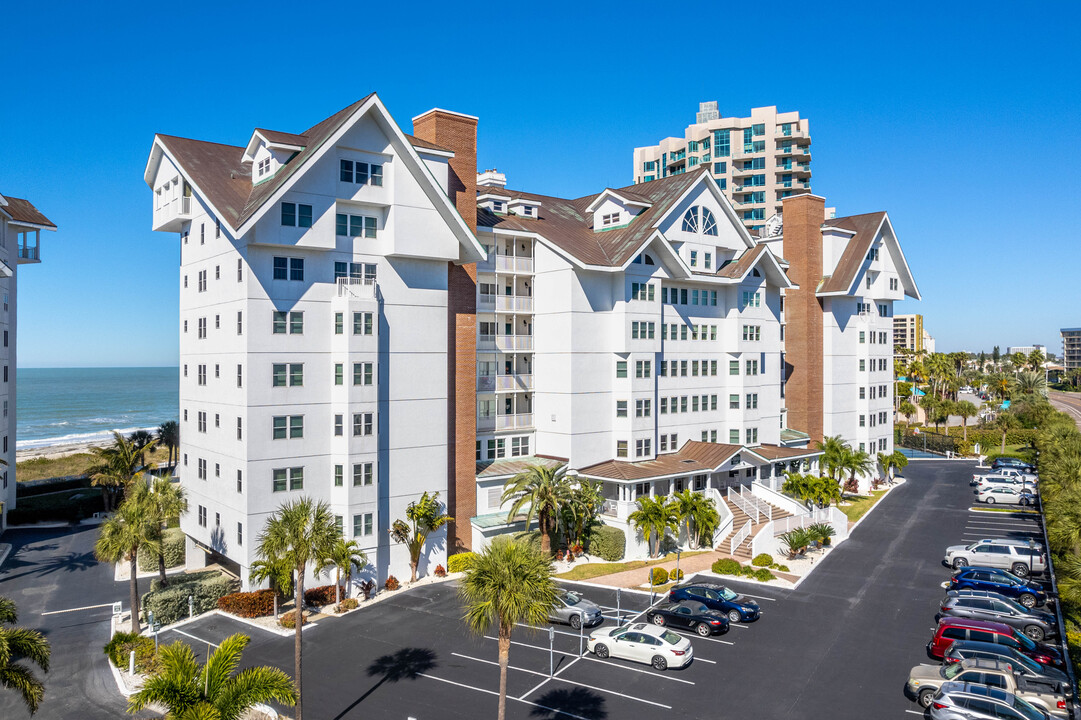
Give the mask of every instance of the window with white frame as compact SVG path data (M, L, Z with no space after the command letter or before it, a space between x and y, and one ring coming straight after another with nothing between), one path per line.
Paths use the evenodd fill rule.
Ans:
M611 226L615 225L619 223L620 215L619 211L614 213L611 213L602 215L602 226Z
M379 163L371 163L341 159L340 164L340 181L362 185L369 184L373 186L383 186L383 165Z
M271 168L271 159L267 157L258 162L257 167L257 177L262 177L270 172Z
M309 228L312 226L313 212L313 205L289 202L281 202L281 222L282 226Z
M336 235L343 237L362 237L372 239L377 238L378 224L378 219L373 216L340 213L336 213Z

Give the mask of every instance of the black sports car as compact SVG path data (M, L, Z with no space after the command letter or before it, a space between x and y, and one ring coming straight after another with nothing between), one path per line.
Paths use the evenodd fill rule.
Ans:
M673 602L665 603L646 611L646 619L655 624L662 626L666 625L675 628L693 630L702 636L726 633L729 629L729 621L724 613L711 610L700 602L696 601Z

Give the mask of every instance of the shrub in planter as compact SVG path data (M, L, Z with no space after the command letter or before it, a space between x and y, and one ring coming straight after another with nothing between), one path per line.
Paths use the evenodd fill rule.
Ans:
M104 647L104 652L115 667L126 670L129 666L130 651L134 650L136 654L135 669L137 673L146 673L156 671L158 666L154 640L150 637L146 637L126 632L118 632Z
M185 558L186 537L183 531L178 528L170 528L163 531L162 544L163 555L166 568L172 568L184 564ZM138 566L140 571L146 572L159 570L157 554L149 552L145 547L141 547L138 554Z
M774 563L772 556L765 553L760 553L752 559L752 565L759 567L769 567Z
M345 598L340 604L335 607L335 613L341 613L354 609L359 606L359 601L355 598Z
M685 575L684 571L680 569L676 568L671 571L669 575L670 581L678 581L683 579Z
M626 542L625 533L618 528L605 525L598 525L592 528L587 538L587 546L591 555L597 556L607 561L613 562L623 559L625 554Z
M278 619L278 623L281 627L289 629L295 629L295 617L296 611L290 611L281 615ZM303 625L309 622L307 617L301 612L301 624Z
M216 608L219 599L237 589L235 580L217 571L210 571L196 574L176 575L169 579L170 584L164 588L160 587L159 579L155 578L151 584L151 590L143 597L142 607L145 612L153 612L156 622L166 625L188 617L189 608L188 597L193 597L194 614L200 614Z
M714 562L711 568L712 572L717 574L734 575L739 575L741 571L741 566L739 562L730 558L723 558Z
M584 547L580 544L575 544L571 546L570 551L576 556L581 556L584 552Z
M468 569L476 556L473 552L464 552L453 555L448 558L448 566L449 572L453 573L462 572Z
M562 549L558 550L555 556L556 561L563 561L565 557L565 553Z
M790 572L789 566L781 564L775 565L775 569L780 572Z
M754 576L758 581L765 582L775 579L775 577L771 571L767 568L760 568L754 572Z
M755 577L757 572L760 570L765 570L765 568L760 569L749 565L747 566L742 566L741 571L741 575L748 577Z
M332 583L331 585L319 586L305 590L304 595L304 604L314 606L323 606L335 603L339 597L344 598L346 594L344 586L339 586L339 595L335 595L335 587Z
M364 599L366 600L370 599L372 593L375 589L376 586L374 581L370 580L367 580L357 584L364 595Z
M439 564L434 571L434 575L441 578L446 576L447 572L443 565Z
M392 575L387 578L384 585L387 590L392 591L396 590L400 588L400 582Z
M522 531L513 534L513 540L517 542L524 542L538 552L541 548L540 530L530 530L528 531Z
M218 609L241 617L250 618L272 615L274 611L274 601L275 591L270 589L263 589L258 591L232 593L219 598L217 604Z
M650 569L650 575L649 575L652 585L662 585L667 583L669 579L669 573L663 568L655 567Z

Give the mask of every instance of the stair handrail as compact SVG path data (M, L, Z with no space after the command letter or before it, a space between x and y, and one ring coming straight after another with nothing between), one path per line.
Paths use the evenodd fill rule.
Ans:
M730 541L730 555L734 555L735 551L746 539L750 535L753 523L749 519L747 522L739 532L734 535Z
M728 500L737 506L738 508L749 516L754 518L753 523L759 522L760 511L754 504L749 502L742 496L738 493L734 492L732 487L727 487L727 494Z
M744 499L750 501L770 522L772 519L772 505L753 494L753 491L749 492L747 486L741 484L740 494Z

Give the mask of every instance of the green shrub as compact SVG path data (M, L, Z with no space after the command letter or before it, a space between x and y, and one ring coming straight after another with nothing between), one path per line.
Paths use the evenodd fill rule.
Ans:
M289 629L295 629L295 611L288 611L280 616L278 619L278 623L281 627ZM301 613L301 624L303 625L308 624L309 620L305 614Z
M762 553L752 558L752 565L758 567L768 567L772 566L774 562L773 558L770 554Z
M742 567L738 561L730 558L723 558L714 562L711 568L713 573L726 575L740 575Z
M677 568L671 571L669 575L670 581L680 581L685 577L685 573L681 569Z
M1034 450L1024 449L1016 451L1009 451L1002 453L996 450L991 452L986 452L985 464L989 464L999 457L1010 457L1019 459L1030 464L1034 464L1036 459Z
M359 605L359 601L355 598L345 598L335 609L335 613L342 613L357 608Z
M464 552L453 555L448 558L448 566L449 572L453 573L462 572L469 568L476 556L474 552Z
M190 595L193 599L193 607L195 614L200 614L216 608L220 598L236 590L237 581L217 571L209 571L195 574L177 575L169 578L169 584L163 589L160 585L160 578L155 578L151 584L151 590L143 597L142 606L145 613L153 612L155 621L164 626L188 617L189 606L187 601Z
M607 561L613 562L621 560L625 556L626 540L625 534L621 529L605 525L598 525L593 527L587 537L587 546L589 554L597 556Z
M135 650L135 669L137 673L148 672L154 672L158 666L158 661L155 651L155 644L152 638L126 632L118 632L104 647L104 652L115 667L126 670L129 666L130 651Z
M754 576L758 581L765 582L775 579L775 577L771 571L767 568L760 568L754 572Z
M523 542L535 550L540 552L541 546L541 538L539 530L528 530L515 533L512 536L513 540L519 542Z
M185 560L186 537L183 531L178 528L169 528L163 532L162 547L166 568L172 568L184 564ZM139 570L145 572L158 570L158 561L156 553L151 553L146 547L141 547L138 554L138 564Z
M790 572L789 566L781 564L775 565L775 569L780 572Z
M241 617L250 618L266 616L273 614L274 608L274 599L275 591L270 589L263 589L250 592L241 592L228 594L218 599L217 604L218 609Z
M761 569L757 569L752 566L748 565L746 566L742 566L741 571L741 575L748 577L755 577L757 572Z
M652 585L662 585L667 583L669 579L669 574L664 568L658 567L650 568L649 576Z

